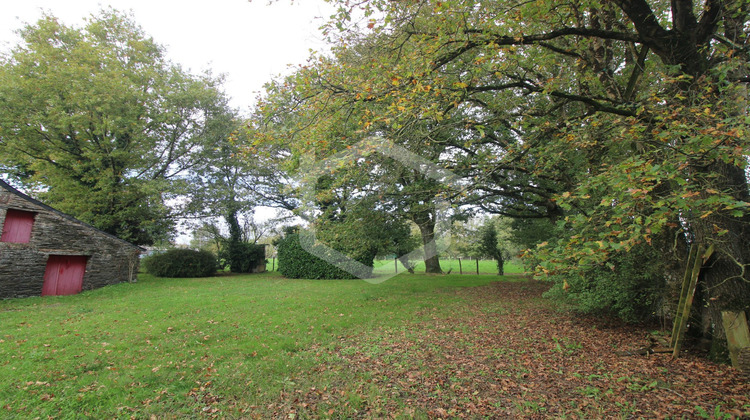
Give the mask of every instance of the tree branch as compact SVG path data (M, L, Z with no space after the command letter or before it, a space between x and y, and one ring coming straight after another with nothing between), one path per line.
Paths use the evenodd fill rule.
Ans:
M461 46L439 58L433 64L432 69L435 70L454 60L461 55L479 46L485 45L490 43L502 46L539 44L543 42L569 36L577 36L598 38L634 42L642 42L638 34L607 30L587 28L571 28L558 29L547 33L518 36L496 35L491 35L481 40L468 40ZM413 34L430 35L425 33L420 33L415 32ZM544 46L549 48L549 45Z
M637 60L632 72L625 91L623 98L625 102L631 102L635 92L635 88L640 77L643 74L646 57L650 48L646 45L642 45L641 49L637 58Z
M660 47L663 42L662 40L669 37L669 32L661 26L648 3L644 0L612 0L628 17L633 23L638 33L634 42L645 42L649 44L651 48Z
M698 24L697 37L698 43L702 45L707 43L712 38L716 31L722 15L722 6L723 2L719 0L707 0L706 3L703 14Z

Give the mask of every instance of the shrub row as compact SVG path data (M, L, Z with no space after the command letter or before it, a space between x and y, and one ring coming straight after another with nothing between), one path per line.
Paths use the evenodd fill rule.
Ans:
M200 277L207 277L215 274L217 269L217 263L216 258L210 251L197 251L186 249L172 249L163 253L152 255L144 259L143 264L146 270L151 274L158 277L175 277L179 278Z
M277 244L279 272L287 278L326 279L343 279L364 278L372 276L373 258L363 257L356 259L340 258L331 253L329 248L320 244L312 245L315 254L327 255L324 260L307 251L301 243L300 234L289 234ZM335 261L345 269L338 267L326 260ZM352 262L357 261L365 266L363 269L361 265Z

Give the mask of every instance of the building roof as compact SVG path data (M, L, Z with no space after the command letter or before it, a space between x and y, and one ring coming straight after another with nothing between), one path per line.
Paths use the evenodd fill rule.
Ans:
M135 245L116 236L101 230L91 225L81 221L67 214L53 208L19 191L0 178L0 187L21 198L45 209L58 215L68 220L81 225L87 228L92 229L102 234L117 240L132 247L136 248L142 252L146 252L145 248Z

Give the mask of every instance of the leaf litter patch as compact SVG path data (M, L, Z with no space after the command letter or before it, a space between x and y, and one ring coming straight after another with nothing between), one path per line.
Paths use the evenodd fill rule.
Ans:
M339 345L331 349L319 349L323 362L312 375L328 375L332 380L329 386L284 394L272 411L302 416L339 415L355 418L410 417L421 414L431 418L471 418L511 416L525 418L636 418L640 417L707 418L750 418L750 384L739 372L728 366L714 364L696 354L688 353L675 361L667 354L622 357L616 351L646 345L648 331L642 327L629 325L607 318L580 315L556 308L553 303L540 297L549 286L543 282L523 281L519 282L498 282L482 287L455 290L467 302L449 315L436 309L425 310L427 321L405 325L398 329L376 329L365 335L341 338Z

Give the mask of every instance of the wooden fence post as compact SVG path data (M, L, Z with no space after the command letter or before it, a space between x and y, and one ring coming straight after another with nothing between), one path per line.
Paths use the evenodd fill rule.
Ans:
M683 311L681 310L684 306L686 300L694 264L698 249L697 244L693 244L689 250L688 259L686 264L686 268L681 287L681 292L673 325L672 333L670 339L670 347L674 349L679 329L681 324Z
M731 362L733 367L740 369L747 369L747 366L742 366L739 360L739 356L741 349L750 348L750 334L746 316L744 312L722 311L722 323L727 339Z
M675 320L676 335L672 337L671 342L673 345L673 358L678 358L682 343L694 297L698 278L702 266L710 257L714 251L714 247L712 244L705 252L702 245L697 245L698 250L695 254L695 258L690 275L690 279L687 290L683 292L685 299L683 306L678 308L678 313ZM681 321L677 324L677 317ZM690 265L687 269L690 270ZM686 278L688 277L686 272Z

